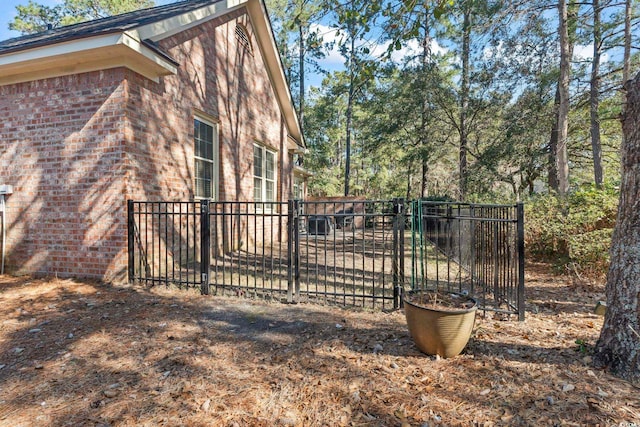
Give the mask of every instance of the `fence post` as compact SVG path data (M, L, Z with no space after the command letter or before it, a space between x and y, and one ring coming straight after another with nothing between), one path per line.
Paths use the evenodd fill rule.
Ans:
M200 203L200 223L201 227L200 234L200 253L201 261L200 259L201 275L201 293L205 295L209 295L210 289L209 273L210 267L210 231L209 200L202 200Z
M135 228L134 223L135 219L134 214L134 204L133 200L128 199L127 202L127 220L128 254L128 282L132 284L134 279L135 273L134 238Z
M476 257L477 257L476 248L476 226L475 207L472 203L469 208L470 216L470 261L469 265L470 279L470 287L469 292L471 296L475 295L476 271L477 265L478 265Z
M393 278L393 293L394 309L400 308L401 304L402 291L404 282L404 199L395 198L393 201L393 211L394 215L393 224L393 260L392 264Z
M525 235L524 226L524 205L521 201L516 204L517 218L517 240L518 262L518 288L517 295L518 321L525 321L525 284L524 286L525 278L525 258L524 239Z
M400 280L398 293L399 301L400 299L399 305L401 308L402 304L402 297L404 292L405 274L405 241L404 243L405 231L406 216L407 208L406 201L404 198L400 200L400 207L399 218L400 222L399 239L399 257L400 255L399 264L399 276Z

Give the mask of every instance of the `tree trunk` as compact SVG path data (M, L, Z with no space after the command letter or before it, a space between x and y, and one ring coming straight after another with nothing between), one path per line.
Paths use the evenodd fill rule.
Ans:
M423 29L424 33L421 43L422 50L421 55L422 77L423 81L421 86L422 92L420 133L419 137L421 150L420 153L422 161L421 192L420 190L421 199L427 196L427 183L429 164L429 155L427 151L428 135L428 120L429 110L427 88L427 84L426 80L430 62L430 56L429 19L429 10L426 3L423 17L424 21Z
M559 90L560 100L558 110L558 135L556 157L558 180L558 194L561 196L566 196L569 189L569 173L567 143L568 137L569 95L570 69L570 52L568 30L568 14L566 0L559 0L558 4L559 18L560 48L560 65Z
M471 30L470 15L471 5L465 4L463 21L462 60L461 97L460 98L460 131L459 161L460 199L462 201L466 200L467 186L467 152L468 146L467 117L469 102L470 80L470 36Z
M299 107L298 116L300 128L301 133L304 135L304 119L305 97L305 48L304 29L302 24L299 24Z
M600 16L601 12L599 0L592 0L593 10L593 39L594 51L593 55L590 85L590 128L592 152L593 156L594 182L598 188L602 188L603 182L602 151L600 133L600 121L598 109L599 105L600 77L599 73L601 52L601 29Z
M427 188L428 168L429 170L428 162L427 160L423 158L422 160L421 177L421 193L420 197L423 198L427 196Z
M640 386L640 228L640 210L636 208L640 200L640 73L634 80L628 81L625 87L627 91L627 103L622 118L623 130L625 137L621 152L622 173L620 191L620 198L616 223L611 248L611 262L607 278L606 293L608 306L603 327L594 352L594 364L599 367L607 367L611 373L629 381L636 386Z
M631 50L631 0L626 0L625 5L624 43L624 55L623 59L624 63L623 68L623 86L630 77Z
M412 178L412 173L411 162L407 162L409 163L407 167L407 179L406 198L407 200L411 200L411 196Z
M548 185L549 189L558 192L558 181L557 162L556 158L557 154L558 130L558 115L560 100L559 86L557 85L554 102L554 108L553 108L555 119L553 123L549 143L548 168Z
M348 196L350 191L349 187L351 158L351 126L353 110L353 105L355 78L355 30L351 22L349 30L351 41L349 62L348 66L349 80L348 99L346 113L346 119L345 162L345 173L344 196Z

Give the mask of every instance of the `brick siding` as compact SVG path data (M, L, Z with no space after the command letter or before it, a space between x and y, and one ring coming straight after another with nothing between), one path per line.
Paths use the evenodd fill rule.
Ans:
M198 113L219 123L219 200L253 200L253 143L258 142L278 152L278 198L286 200L291 191L292 166L284 121L255 39L252 54L245 51L235 40L235 26L240 21L254 37L244 8L162 40L160 45L180 63L178 74L151 81L127 69L119 68L9 85L0 87L0 184L13 184L15 193L7 198L7 253L6 268L10 273L90 277L112 280L124 280L126 269L126 200L189 200L194 198L193 181L194 168L193 119Z

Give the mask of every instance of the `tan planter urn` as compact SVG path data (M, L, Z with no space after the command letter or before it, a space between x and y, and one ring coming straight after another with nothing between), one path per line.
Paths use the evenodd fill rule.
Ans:
M445 301L440 301L429 292L413 291L405 293L403 298L405 314L410 334L416 345L421 351L429 355L437 355L444 358L454 357L461 353L468 342L473 329L477 307L477 302L472 298L459 294L445 293Z

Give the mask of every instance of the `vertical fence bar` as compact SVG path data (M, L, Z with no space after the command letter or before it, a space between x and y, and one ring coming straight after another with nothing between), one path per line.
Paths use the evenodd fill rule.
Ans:
M470 262L469 266L470 280L470 295L475 295L476 270L476 266L477 262L476 257L476 223L474 206L472 204L469 208L470 224Z
M170 205L171 207L171 213L170 217L171 219L171 251L170 249L171 255L171 282L175 283L175 203ZM168 244L168 236L167 238L167 246ZM168 272L167 275L168 277Z
M133 200L127 200L127 216L128 258L128 282L132 283L134 279L135 271L134 265L135 261L134 252L134 235L135 231L134 222L134 204Z
M300 200L294 200L293 228L294 234L294 285L295 283L294 296L297 302L300 297L300 236L299 217L301 202Z
M141 208L141 204L137 203L138 208L137 211L137 225L138 233L137 238L138 242L138 246L137 250L138 254L137 270L138 274L137 280L139 281L142 274L143 264L142 247L140 227L142 222ZM135 210L135 202L133 203L134 208ZM134 216L135 219L135 213Z
M402 296L404 290L405 276L405 259L404 236L405 232L406 208L406 203L405 199L399 199L399 213L398 211L399 220L399 282L394 294L394 308L396 309L402 306ZM397 293L397 299L395 298Z
M210 267L210 220L209 213L210 209L209 204L209 200L203 200L200 204L200 210L201 236L200 240L201 250L200 259L201 287L201 293L205 295L209 295L210 289L209 273Z
M492 264L493 268L493 284L494 302L499 303L500 292L499 285L499 240L498 236L499 232L499 224L497 221L493 223L492 232L493 236L492 237L493 244L492 253L493 260ZM494 210L493 218L497 217L496 210Z
M399 307L400 303L399 299L400 295L399 288L400 285L399 274L399 215L401 208L399 201L399 199L393 199L393 238L392 261L393 285L393 300L394 308Z
M295 208L295 200L289 200L287 206L288 206L287 217L287 231L288 235L287 242L287 275L288 279L287 282L287 302L292 304L293 300L294 280L293 251L294 243L293 241L296 237L294 231L294 221L296 221L294 212Z
M522 202L518 202L517 205L517 231L518 269L518 290L517 294L518 302L517 301L518 317L519 321L525 321L525 307L524 286L525 276L524 271L525 267L524 254L524 206Z

